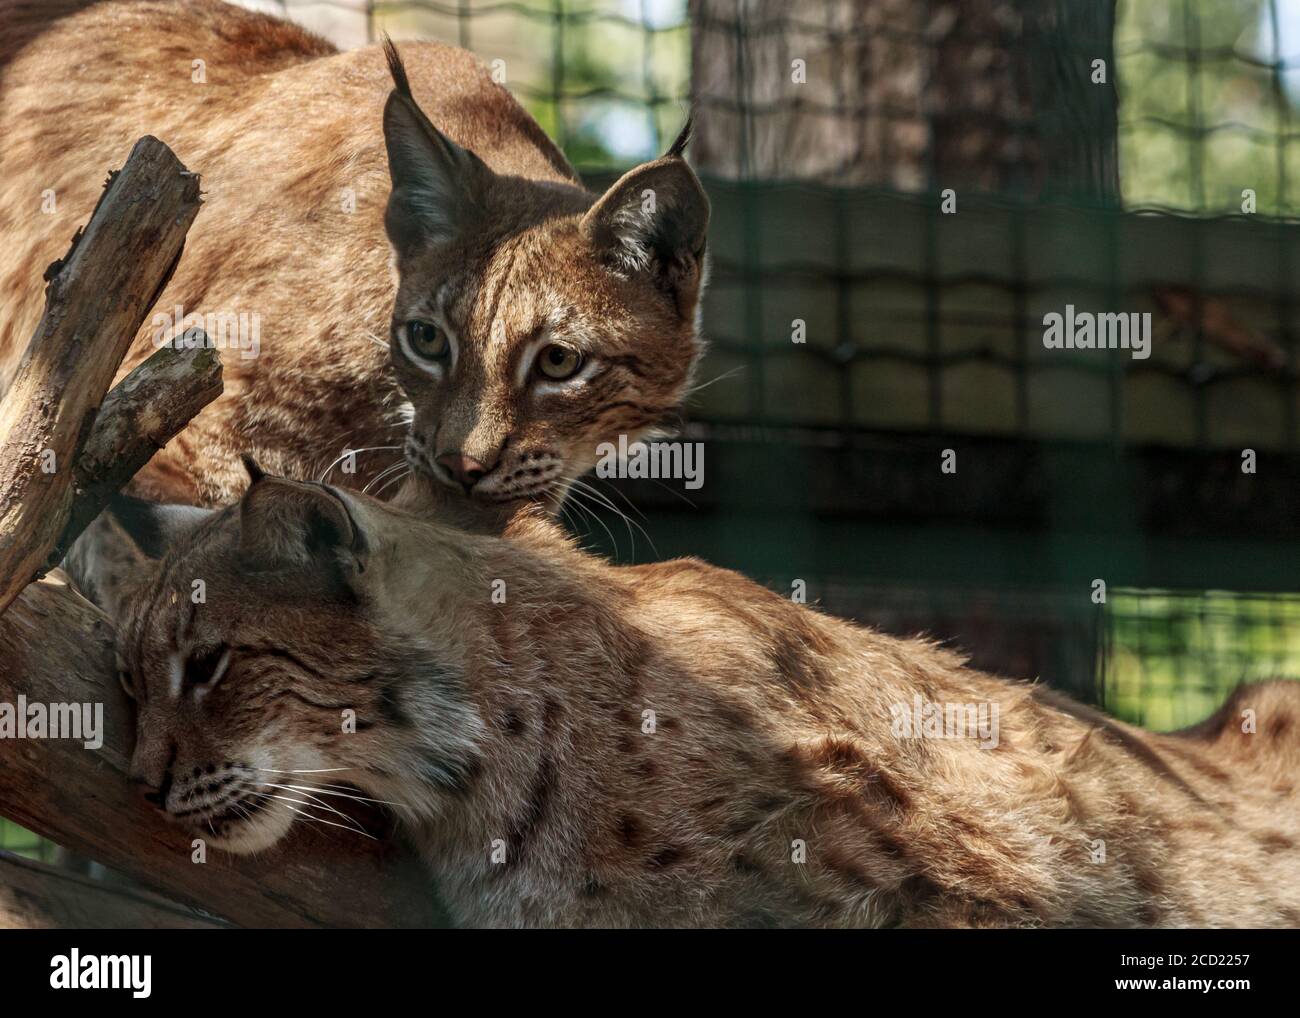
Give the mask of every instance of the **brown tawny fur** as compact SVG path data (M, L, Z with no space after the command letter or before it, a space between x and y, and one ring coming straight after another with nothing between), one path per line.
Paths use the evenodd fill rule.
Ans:
M296 815L268 795L273 781L302 786L300 809L318 810L315 768L395 807L458 921L468 925L609 926L1294 926L1300 923L1300 683L1276 682L1244 687L1207 723L1184 733L1155 736L1110 719L1044 688L983 675L929 642L892 638L793 603L737 575L693 560L618 569L573 548L541 517L508 539L467 535L350 493L264 477L235 505L198 524L145 507L119 513L119 523L172 548L128 608L120 649L140 709L135 775L160 789L165 810L234 851L262 850L279 839ZM921 703L997 707L997 739L919 737L898 729L899 709ZM193 579L206 581L206 604L192 604ZM356 732L342 730L346 710L356 711Z
M294 25L212 0L0 0L0 301L0 384L15 365L42 311L42 274L92 211L105 178L143 133L162 138L202 180L206 202L156 311L258 315L261 352L224 351L226 391L136 479L136 492L177 502L221 503L243 489L237 454L248 449L281 474L316 478L333 462L332 481L358 486L407 454L425 507L489 529L527 500L557 503L572 480L596 463L598 443L623 433L635 436L671 417L682 400L697 352L695 315L703 264L707 202L679 150L633 170L601 197L587 191L535 122L469 53L434 43L403 43L404 71L377 46L344 53ZM402 341L403 326L414 319L434 324L453 338L456 353L445 366L415 361ZM564 384L541 378L535 368L548 344L580 354L587 373ZM484 469L468 499L465 486L436 461L462 454ZM137 338L123 372L151 353L159 328L151 320ZM352 474L336 462L348 450L361 450Z

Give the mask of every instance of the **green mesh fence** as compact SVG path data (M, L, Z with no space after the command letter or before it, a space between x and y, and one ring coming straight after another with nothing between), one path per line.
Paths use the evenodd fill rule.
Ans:
M1287 39L1300 51L1300 19L1267 0L1212 4L1165 0L1109 5L1093 0L973 0L957 7L900 0L821 0L800 5L668 0L285 3L293 17L335 11L338 42L360 44L379 36L439 39L473 48L595 183L662 150L694 105L698 126L693 155L714 203L712 281L704 309L711 345L695 419L777 427L1014 436L1035 439L1294 449L1300 437L1295 401L1295 230L1267 219L1285 211L1289 110ZM1042 314L1069 304L1153 314L1156 334L1152 359L1042 350ZM1255 191L1256 213L1209 222L1118 214L1121 205L1185 212L1238 211L1245 190ZM952 186L960 213L946 216L939 196ZM1102 84L1090 79L1094 60L1104 63Z
M1123 102L1119 127L1123 193L1131 205L1210 214L1240 213L1245 189L1255 190L1259 213L1294 217L1300 196L1288 185L1300 138L1293 120L1293 109L1300 92L1300 7L1291 0L1235 0L1226 3L1201 0L1138 1L1121 4L1115 43Z
M1100 658L1103 701L1121 717L1162 731L1196 723L1212 712L1238 683L1300 674L1300 597L1289 595L1247 595L1222 592L1188 593L1142 590L1112 590L1104 624L1105 653Z

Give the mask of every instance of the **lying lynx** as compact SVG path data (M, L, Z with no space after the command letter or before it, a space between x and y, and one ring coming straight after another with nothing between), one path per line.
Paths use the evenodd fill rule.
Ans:
M129 604L120 644L124 681L139 704L139 735L132 768L167 814L232 853L268 849L303 815L325 819L330 787L345 782L396 808L459 924L533 926L919 926L1300 925L1300 684L1278 682L1240 688L1220 712L1193 732L1155 736L1113 721L1044 688L990 678L928 642L891 638L792 603L735 574L691 560L619 569L574 549L541 517L509 539L465 534L355 494L256 474L243 502L200 519L140 503L117 510L122 523L164 556ZM192 602L194 580L206 583L206 604Z

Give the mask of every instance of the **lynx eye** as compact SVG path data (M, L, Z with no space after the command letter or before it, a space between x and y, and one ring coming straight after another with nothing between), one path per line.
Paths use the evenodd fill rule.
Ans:
M412 320L404 324L408 350L414 356L423 360L437 362L445 360L450 353L450 343L445 332L433 323L421 320Z
M212 685L219 681L225 673L230 663L231 652L228 647L219 646L209 650L192 654L186 663L185 674L186 683L190 686L203 686Z
M549 344L539 352L537 363L538 371L545 377L552 380L563 380L572 377L582 365L583 357L577 350L558 344Z

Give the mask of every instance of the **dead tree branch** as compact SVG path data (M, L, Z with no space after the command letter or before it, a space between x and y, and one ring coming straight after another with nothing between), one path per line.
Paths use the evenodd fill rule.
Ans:
M216 928L224 924L187 911L146 893L109 886L100 881L62 870L56 867L0 852L0 929L82 929L91 928L122 929L169 929Z
M137 142L122 171L112 174L85 230L77 235L67 256L47 269L46 310L0 405L0 613L47 566L72 515L77 462L110 385L130 345L179 258L188 228L200 207L198 176L188 172L166 145L150 136Z
M0 815L189 905L245 926L443 926L445 922L420 866L386 839L372 841L336 828L305 829L276 850L248 860L205 851L142 799L127 778L135 715L116 680L112 626L105 615L61 581L30 582L52 567L113 494L222 389L221 366L215 349L163 347L105 394L144 318L173 271L199 204L198 182L160 141L144 137L120 172L112 175L88 225L65 258L49 269L46 311L0 408L0 704L25 722L24 704L97 706L102 712L102 746L87 748L84 740L0 738ZM94 921L89 912L76 913L52 877L10 864L0 867L0 921L8 899L14 922Z

